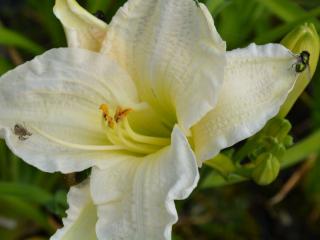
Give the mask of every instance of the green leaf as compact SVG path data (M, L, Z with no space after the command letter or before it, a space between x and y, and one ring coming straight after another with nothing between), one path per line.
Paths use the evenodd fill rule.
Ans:
M31 40L16 32L6 28L2 27L0 27L0 44L7 46L17 47L25 50L28 51L33 54L39 54L43 52L44 50L41 46L35 43Z
M208 8L212 15L216 16L219 13L230 4L232 3L232 0L207 0L206 3L207 8Z
M9 175L7 170L8 168L7 163L9 155L8 152L7 148L4 141L0 139L0 179L5 180L3 179L8 179L8 175Z
M4 74L6 72L14 66L7 60L1 57L0 58L0 75Z
M299 17L300 16L306 13L303 8L302 9L299 5L292 1L288 0L257 0L258 2L266 7L276 15L282 19L283 20L288 22L293 21Z
M217 28L222 37L227 43L228 49L232 49L237 47L246 45L248 41L248 37L254 28L255 26L255 22L252 17L257 18L262 13L259 8L261 6L254 1L240 0L237 1L233 1L225 8L223 10L219 15L218 21L216 22ZM241 14L238 13L241 12Z
M65 212L68 207L67 198L67 192L62 190L56 192L51 202L50 202L46 205L47 209L48 209L56 215L61 217L65 217L66 215L66 213Z
M52 194L40 188L36 187L32 185L19 183L7 182L0 181L0 195L5 196L15 196L28 201L35 203L44 205L51 201L53 198Z
M320 158L318 157L316 161L314 163L312 167L305 178L303 186L307 196L317 207L318 209L320 206L320 183L319 179L320 173Z
M11 178L13 181L17 181L19 177L19 172L20 164L21 160L16 156L13 154L12 153L9 159L10 165L10 172Z
M37 206L32 205L29 203L24 201L19 198L10 196L6 196L0 195L0 199L1 209L2 209L1 214L4 214L8 216L13 217L17 219L17 221L28 220L30 220L34 222L45 229L50 233L53 233L54 229L49 225L48 218L39 210Z
M93 13L99 10L105 12L106 12L107 9L111 2L111 0L89 0L87 4L88 10Z
M287 168L294 165L312 154L320 152L320 129L319 129L306 138L293 146L293 147L288 149L285 154L281 160L281 168Z
M60 23L53 13L53 8L55 1L42 1L40 5L38 0L27 0L27 4L29 8L27 9L34 17L34 18L45 33L49 35L51 44L54 46L52 47L58 47L65 46L66 43L64 34L63 29ZM50 45L47 46L50 47Z
M320 7L314 9L309 12L299 16L296 20L285 24L280 25L279 27L273 28L269 31L265 32L263 32L254 39L254 42L258 44L263 44L276 41L284 37L286 34L297 26L307 21L310 22L314 23L316 27L319 31L320 27L320 25L315 20L314 22L314 17L316 17L320 16Z

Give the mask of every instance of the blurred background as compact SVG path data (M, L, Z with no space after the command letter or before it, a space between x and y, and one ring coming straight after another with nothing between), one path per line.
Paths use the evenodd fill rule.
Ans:
M200 185L187 200L177 202L179 221L173 228L174 240L190 239L205 240L217 239L222 240L305 240L320 239L320 164L318 153L313 153L298 164L282 171L276 181L267 186L259 186L250 181L219 187L211 183L212 169L206 166L202 168ZM1 139L0 146L0 239L8 240L29 239L48 239L61 225L61 218L67 208L66 195L69 186L81 181L90 173L84 172L76 175L46 174L28 165L12 154ZM226 41L229 49L244 47L252 42L259 44L278 42L290 31L304 22L313 22L318 32L320 31L320 0L209 0L205 2L214 17L218 31ZM52 11L54 0L0 0L0 75L12 68L51 48L67 46L62 28ZM320 72L318 68L308 88L300 98L288 116L293 127L291 133L296 143L320 129ZM93 14L99 10L105 13L105 20L109 23L116 10L126 1L120 0L84 0L79 2Z

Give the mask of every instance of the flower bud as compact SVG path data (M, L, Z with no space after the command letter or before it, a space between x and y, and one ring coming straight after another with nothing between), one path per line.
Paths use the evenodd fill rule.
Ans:
M292 127L290 122L288 120L281 118L276 117L272 119L271 119L263 129L262 132L263 135L275 137L279 142L283 142L286 136L288 136L289 133Z
M288 135L289 136L286 136L283 142L283 143L285 147L289 147L293 145L294 141L293 143L293 137Z
M280 164L278 160L273 154L269 153L262 153L257 159L256 166L253 171L252 173L252 177L255 182L260 185L267 185L274 181L278 175L279 173L280 168Z
M313 24L311 23L306 23L299 26L285 36L285 38L280 43L289 49L295 54L299 54L303 51L307 51L310 55L309 64L309 69L307 69L300 74L293 89L290 93L286 101L281 108L278 116L285 117L288 113L298 98L304 90L309 83L315 71L318 62L320 47L319 36Z

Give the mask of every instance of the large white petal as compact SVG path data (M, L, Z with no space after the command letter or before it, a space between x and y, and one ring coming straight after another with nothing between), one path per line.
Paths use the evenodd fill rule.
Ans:
M177 121L186 130L200 119L216 104L217 94L223 80L223 71L225 63L225 44L221 39L214 26L213 20L206 7L201 3L198 8L194 0L129 0L117 13L110 23L108 34L103 46L102 51L116 59L127 70L138 85L139 94L143 100L149 101L159 111L162 116L170 117L169 121L173 123Z
M196 185L199 177L195 158L187 140L180 130L176 127L172 134L172 145L165 148L156 153L140 159L129 158L123 161L109 161L110 166L104 170L94 168L92 172L91 183L92 196L98 209L97 236L101 239L112 239L149 240L171 239L171 230L172 226L177 220L177 215L174 203L174 200L183 199L189 195Z
M79 239L93 240L97 239L95 229L96 224L98 219L97 214L97 209L92 200L89 187L90 187L89 181L85 181L85 182L71 188L68 194L68 200L69 208L66 213L67 213L67 217L63 219L63 227L56 232L49 240L81 240Z
M14 153L29 163L45 171L56 171L69 172L82 170L96 164L101 163L100 159L108 159L108 151L103 151L105 145L109 143L101 123L101 113L99 109L100 104L105 103L126 106L136 102L137 98L136 90L129 76L115 63L103 55L81 49L53 49L29 62L22 65L4 75L0 79L0 135L4 137L8 145ZM26 140L20 139L15 133L14 128L17 123L26 128L32 135L26 136Z
M54 10L55 16L60 20L64 27L69 47L83 48L94 51L99 51L101 47L102 42L106 35L108 26L104 22L92 15L84 9L74 0L56 0Z
M281 105L282 105L293 86L297 77L293 65L296 59L289 50L282 46L277 44L270 44L262 46L252 44L248 47L243 49L237 49L227 53L227 66L225 72L225 81L216 107L203 118L193 129L195 148L196 154L201 161L206 160L214 156L222 149L230 146L254 134L262 128L268 120L277 114Z

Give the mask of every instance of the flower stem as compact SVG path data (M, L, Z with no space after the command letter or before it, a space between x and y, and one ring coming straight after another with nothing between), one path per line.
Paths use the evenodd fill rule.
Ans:
M318 130L295 145L287 150L281 161L281 167L282 169L287 168L299 162L304 160L309 155L320 151L320 129L318 129Z

